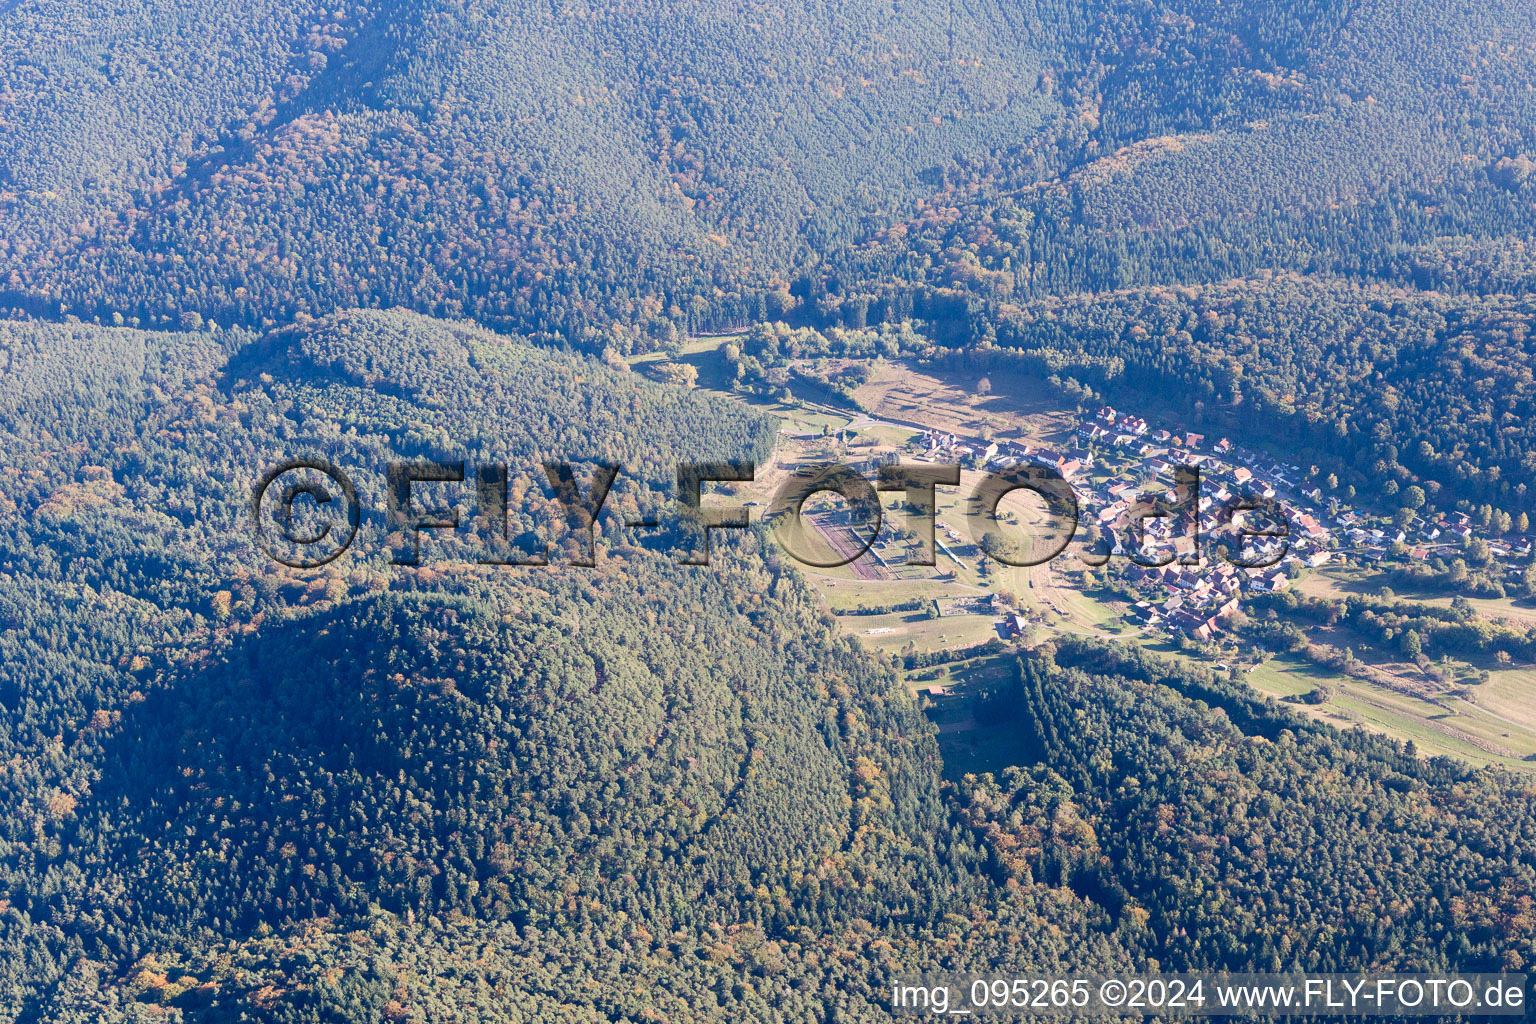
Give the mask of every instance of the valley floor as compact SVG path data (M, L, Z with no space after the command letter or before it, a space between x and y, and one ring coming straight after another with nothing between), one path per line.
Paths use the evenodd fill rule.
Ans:
M1447 755L1473 763L1536 773L1536 665L1473 665L1448 684L1433 683L1417 666L1348 636L1333 637L1373 669L1369 678L1348 675L1292 654L1256 653L1228 634L1203 645L1181 644L1163 628L1134 620L1126 597L1105 585L1115 566L1087 573L1073 549L1042 565L1013 568L983 557L971 538L965 504L981 474L966 470L960 487L938 489L936 566L905 565L915 547L892 537L891 525L904 523L898 495L885 495L885 528L869 553L839 568L803 568L806 576L847 632L869 648L891 657L938 725L948 775L998 769L1012 761L1012 738L978 721L972 710L995 682L998 654L1061 634L1114 639L1213 668L1236 668L1254 689L1339 728L1362 728L1414 743L1422 755ZM967 437L1004 435L1063 450L1072 443L1077 417L1041 380L992 378L988 395L978 397L973 380L879 359L851 402L829 393L804 393L787 402L738 391L723 349L730 335L692 339L681 358L698 370L697 386L770 411L783 422L774 458L732 500L757 501L757 514L766 512L776 488L799 467L841 459L872 474L875 458L907 455L926 430ZM1384 581L1368 566L1345 564L1305 570L1294 586L1299 594L1332 597L1378 592ZM825 554L858 549L839 502L811 500L798 544ZM1473 598L1477 615L1525 629L1536 625L1536 603ZM1015 492L1002 501L1002 521L1038 533L1047 522L1043 506L1026 492ZM632 360L637 370L656 370L666 357L653 353ZM1449 606L1445 595L1411 595L1414 601ZM1330 694L1322 704L1300 702L1321 686ZM1471 668L1488 671L1487 681L1468 686Z

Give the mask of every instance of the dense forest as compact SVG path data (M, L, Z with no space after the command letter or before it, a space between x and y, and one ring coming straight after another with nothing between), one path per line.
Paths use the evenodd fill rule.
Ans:
M185 314L253 326L355 306L405 306L592 346L646 347L656 320L693 330L805 311L916 283L1038 295L1314 269L1427 285L1505 290L1528 285L1533 106L1528 6L1389 0L1346 8L1297 0L1232 5L1199 0L1136 4L786 4L566 6L488 0L252 10L159 1L67 19L22 2L0 21L7 80L0 84L0 214L9 228L0 259L10 304L28 311L173 324Z
M605 513L595 570L476 568L443 542L419 569L391 567L381 524L366 522L355 549L316 573L289 570L252 551L241 521L256 469L289 453L318 453L360 469L392 457L503 458L515 467L572 440L565 425L584 422L585 457L634 463L629 504L651 509L669 483L659 467L675 456L760 452L772 427L745 407L651 383L594 360L403 312L354 311L267 332L154 333L81 325L7 325L4 441L26 469L4 477L0 540L3 743L0 1020L104 1021L158 1007L180 1020L445 1020L474 1006L485 1020L641 1020L658 1007L697 1020L879 1019L889 979L911 971L1336 966L1359 964L1518 970L1536 955L1531 899L1536 852L1530 785L1408 755L1390 741L1336 733L1198 670L1066 641L1025 655L993 712L1017 738L1017 769L944 784L935 736L887 662L842 636L797 575L757 533L724 542L711 567L686 567L626 539ZM525 501L523 530L556 542L564 521ZM510 485L537 491L536 467Z
M828 328L913 320L945 347L1047 349L1061 362L1124 360L1124 375L1067 374L1090 391L1176 387L1181 413L1243 432L1271 418L1359 490L1378 461L1464 500L1516 511L1529 505L1528 444L1499 417L1522 418L1526 299L1536 281L1536 104L1529 4L1381 0L1345 8L1302 0L986 4L690 5L563 6L481 0L319 8L296 3L234 8L159 0L104 11L12 3L0 16L0 307L30 315L189 331L206 322L258 330L356 307L405 307L601 353L661 348L680 334L779 319ZM1482 369L1474 380L1423 378L1471 346ZM1408 421L1429 426L1406 445L1398 429Z
M1407 757L1393 742L1281 716L1242 685L1116 647L1064 638L1022 658L1014 691L998 699L1011 705L1039 763L995 779L965 780L968 815L988 837L997 869L1013 877L1065 882L1112 907L1128 908L1146 928L1147 953L1165 964L1243 970L1401 969L1407 964L1489 970L1523 970L1536 952L1536 821L1536 793L1527 782L1474 772L1448 760Z
M995 317L951 303L961 335L952 352L931 354L979 367L1000 362L1056 379L1085 406L1097 397L1135 404L1146 393L1206 430L1264 439L1291 462L1305 462L1309 474L1386 500L1415 485L1443 508L1465 501L1517 512L1530 506L1536 481L1536 447L1527 427L1533 411L1531 321L1536 309L1530 298L1449 296L1400 288L1365 288L1338 278L1286 276L1196 288L1156 288L1017 303Z
M586 457L633 464L632 493L609 499L615 510L655 502L676 459L758 454L772 425L747 410L461 324L362 310L271 332L153 334L122 328L17 324L4 328L8 388L0 426L23 471L5 477L0 525L0 685L4 754L0 1020L102 1020L154 1005L191 1019L352 1020L433 1019L466 1002L509 1019L546 1020L552 1006L586 1005L582 1019L638 1018L657 1004L705 1018L803 1019L845 1000L859 1017L899 958L960 941L976 956L1022 957L1014 942L1048 919L1063 938L1027 951L1064 964L1069 949L1105 966L1125 959L1102 910L1072 894L1040 890L994 900L968 832L945 816L933 737L889 668L838 636L806 587L755 534L699 569L626 542L604 513L605 554L594 571L487 568L439 559L413 571L390 567L383 524L366 522L355 549L316 574L289 570L253 551L243 518L260 468L290 453L322 453L357 473L395 457L505 458L513 487L536 491L537 457L582 440ZM565 524L532 500L512 503L552 545Z
M0 0L0 696L0 1022L883 1021L890 980L928 972L1357 969L1528 971L1536 961L1536 793L1529 781L1317 723L1223 675L1069 637L911 655L905 668L985 654L1008 667L987 711L1008 765L946 781L936 734L887 658L855 645L761 532L722 537L709 567L678 565L690 524L670 515L679 461L767 460L780 426L750 405L633 373L625 356L680 349L692 333L743 328L725 352L740 391L787 399L797 360L846 359L818 388L849 393L880 357L984 374L1001 365L1049 378L1066 404L1153 403L1179 421L1284 453L1327 498L1466 511L1496 534L1536 513L1532 318L1536 271L1536 7L1523 0L1053 0L635 3ZM1339 624L1408 656L1530 656L1528 636L1480 620L1464 606L1275 594L1253 606L1244 637L1273 649L1305 649L1311 627ZM291 458L324 459L354 475L362 505L356 543L323 568L291 570L252 545L248 505L262 471ZM460 529L425 531L417 566L388 522L386 465L403 460L464 465L465 483L425 485L419 499L460 516ZM1466 557L1400 568L1417 589L1506 594L1473 544ZM577 482L623 466L596 524L571 513L543 465L570 460ZM475 466L505 463L505 522L487 522Z

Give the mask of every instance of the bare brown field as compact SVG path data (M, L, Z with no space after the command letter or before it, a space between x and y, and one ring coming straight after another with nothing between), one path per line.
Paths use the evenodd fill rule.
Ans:
M981 375L974 379L962 379L956 374L916 369L897 362L878 362L870 379L854 393L858 404L872 415L896 422L913 424L972 437L989 428L997 432L1047 439L1072 429L1071 415L1043 380L1012 373L994 373L987 377L993 390L986 397L975 394Z

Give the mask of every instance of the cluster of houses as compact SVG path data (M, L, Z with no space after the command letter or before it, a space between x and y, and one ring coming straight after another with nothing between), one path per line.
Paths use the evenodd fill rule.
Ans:
M1050 467L1071 483L1078 496L1080 523L1097 528L1107 553L1132 558L1129 576L1148 597L1135 605L1134 614L1146 623L1210 640L1237 610L1243 592L1283 590L1289 583L1288 564L1324 565L1333 557L1335 528L1317 504L1321 492L1303 493L1300 470L1241 448L1224 437L1211 442L1202 434L1151 430L1144 418L1105 407L1079 425L1071 451L1036 446L1022 440L976 441L927 430L917 442L930 458L948 458L988 468L1030 463ZM1237 508L1255 499L1264 499L1284 522L1248 522ZM1206 556L1201 546L1223 540L1237 565ZM1189 482L1176 479L1176 467L1196 467L1201 475L1198 500ZM1092 475L1099 459L1117 468L1108 478Z
M1431 518L1416 515L1404 529L1390 528L1367 528L1356 525L1356 517L1348 512L1339 518L1345 526L1345 534L1352 546L1377 552L1394 543L1409 544L1409 557L1424 561L1443 551L1446 545L1455 547L1479 534L1470 516L1459 510ZM1490 554L1502 560L1514 557L1528 558L1533 551L1531 539L1523 536L1488 539Z
M1245 593L1281 591L1288 585L1290 565L1321 566L1333 559L1342 543L1357 557L1382 557L1394 543L1407 543L1413 556L1425 559L1474 535L1474 525L1466 513L1452 512L1429 520L1418 516L1403 529L1371 525L1306 481L1300 468L1233 444L1229 439L1150 429L1145 418L1104 406L1077 426L1075 443L1064 451L1015 440L969 439L938 431L925 431L915 443L929 458L953 460L985 469L1025 464L1048 466L1072 484L1078 497L1080 524L1097 528L1106 553L1132 558L1130 577L1147 599L1135 604L1134 614L1146 623L1208 640L1220 634ZM1525 539L1495 545L1494 555L1530 555L1531 542ZM1196 467L1201 475L1198 501L1188 483L1177 478L1177 467ZM1233 565L1200 549L1214 543L1225 544ZM1266 503L1270 512L1241 511L1254 500ZM1093 472L1101 464L1114 468L1109 475Z
M974 440L959 438L952 433L926 430L913 442L926 457L933 460L951 461L980 468L1013 465L1025 462L1049 466L1071 482L1094 468L1093 456L1085 452L1062 453L1051 449L1033 446L1023 441Z
M1207 641L1222 632L1224 623L1240 610L1239 600L1244 588L1243 574L1233 566L1224 564L1198 572L1190 567L1171 564L1160 567L1150 567L1133 564L1128 573L1132 579L1146 583L1149 588L1163 588L1168 596L1163 601L1144 600L1136 602L1132 609L1133 617L1147 625L1160 625L1183 632ZM1276 571L1279 581L1276 588L1283 588L1288 580L1284 572Z
M1113 552L1134 558L1128 574L1148 598L1133 606L1133 614L1144 622L1208 640L1222 633L1225 624L1238 610L1242 593L1283 591L1289 584L1288 565L1321 566L1333 558L1334 529L1325 524L1326 514L1299 491L1300 470L1238 447L1225 437L1209 442L1203 434L1148 430L1145 419L1105 406L1077 428L1078 444L1106 446L1118 452L1134 480L1121 479L1087 488L1083 515L1113 541ZM1197 501L1192 486L1174 478L1178 466L1197 468L1201 477ZM1199 548L1213 540L1225 543L1231 561L1207 557ZM1243 510L1256 501L1268 503L1269 513ZM1144 519L1146 512L1173 512Z

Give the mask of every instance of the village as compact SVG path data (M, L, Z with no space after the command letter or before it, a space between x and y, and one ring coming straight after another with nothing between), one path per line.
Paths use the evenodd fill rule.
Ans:
M1457 546L1474 535L1470 517L1458 511L1428 519L1417 516L1400 528L1388 523L1377 525L1306 479L1302 470L1219 438L1213 441L1198 433L1151 430L1145 418L1106 405L1079 422L1070 441L1052 449L1025 439L982 439L924 428L907 446L918 461L955 462L984 471L1033 464L1058 472L1077 493L1080 530L1086 532L1092 552L1066 552L1091 564L1116 559L1141 596L1129 613L1141 625L1211 641L1222 633L1246 594L1286 590L1301 568L1323 567L1345 555L1357 563L1380 561L1395 544L1409 545L1409 555L1421 559ZM1530 542L1522 538L1517 544L1493 544L1496 556L1530 555ZM1010 632L1020 628L1025 617L1014 609L1001 609ZM949 526L949 540L964 550L964 535ZM1271 511L1270 521L1259 523L1253 511ZM1180 473L1196 470L1198 483Z
M1528 521L1412 493L1407 484L1363 495L1325 469L1268 449L1263 440L1189 428L1153 395L1126 409L1067 401L1047 380L999 371L875 361L851 385L832 387L852 361L831 359L788 368L795 393L738 391L725 337L698 340L688 357L701 369L701 384L758 405L780 419L778 445L753 482L723 487L718 500L749 506L762 522L787 476L837 462L871 479L892 463L959 467L959 486L937 486L930 512L889 491L881 496L882 525L871 543L867 517L837 495L817 494L783 524L799 547L827 556L801 570L827 612L867 649L888 658L934 722L955 777L984 768L995 748L1014 742L984 712L990 697L1007 689L1015 650L1076 637L1114 643L1241 678L1259 694L1290 702L1309 716L1413 739L1423 748L1483 763L1521 766L1536 749L1536 726L1526 727L1535 669L1486 657L1406 656L1395 642L1316 618L1320 603L1367 602L1381 613L1452 616L1484 628L1536 628ZM1013 477L1016 466L1046 466L1069 481L1077 506L1077 530L1067 543L1062 526L1071 520L1029 491L1014 491L997 501L995 522L975 497L989 476ZM1269 634L1277 623L1306 638L1299 648ZM1196 494L1187 469L1200 474Z

